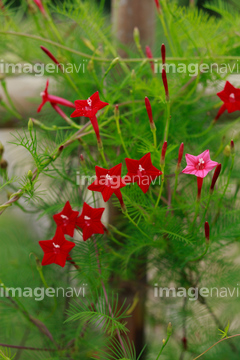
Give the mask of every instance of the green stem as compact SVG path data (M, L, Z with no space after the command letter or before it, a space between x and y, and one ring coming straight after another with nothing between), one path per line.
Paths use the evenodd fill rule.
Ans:
M201 255L194 259L188 261L191 262L196 262L202 260L205 255L207 254L209 247L210 244L208 243L206 243L206 247L205 250L202 255Z
M194 229L194 228L199 212L200 200L198 199L196 200L195 213L191 228L191 233Z
M220 343L226 340L228 340L236 337L240 337L240 334L235 334L237 335L233 335L220 340L210 347L205 351L201 354L193 359L194 360L196 360L203 356L205 354L214 347Z
M156 128L151 128L152 133L153 135L154 147L157 148L157 141L156 132Z
M105 157L104 150L103 146L102 146L98 148L104 164L106 168L108 168L108 164Z
M2 87L3 89L7 99L12 108L16 113L17 111L17 110L11 98L7 89L6 81L4 80L1 81Z
M175 175L175 183L174 187L173 198L175 198L176 194L177 187L178 185L178 181L179 171L176 170Z
M116 121L117 131L119 135L123 148L128 158L130 158L130 156L126 147L124 140L122 136L122 133L120 127L119 118L120 117L116 116Z
M146 237L151 241L153 240L141 229L138 225L130 216L126 210L124 213L124 214L129 220L142 234L143 235Z
M20 120L23 119L21 115L14 111L12 108L8 107L6 103L2 100L0 100L0 106L2 106L4 108L14 116L18 119Z
M164 35L165 35L168 41L169 45L170 48L173 56L175 56L175 51L172 44L170 37L168 33L167 27L164 19L164 15L163 14L159 14L159 17L164 31Z
M169 130L170 120L170 101L167 101L166 104L167 108L165 109L167 110L166 113L167 114L166 117L166 122L164 134L164 142L167 141L168 137Z
M162 166L162 175L160 189L156 204L155 203L155 208L157 208L159 204L161 197L163 189L164 181L165 180L164 175L164 166Z
M161 348L159 353L156 359L157 360L159 359L161 355L169 340L171 335L168 335L166 340L164 344L162 346L162 348Z

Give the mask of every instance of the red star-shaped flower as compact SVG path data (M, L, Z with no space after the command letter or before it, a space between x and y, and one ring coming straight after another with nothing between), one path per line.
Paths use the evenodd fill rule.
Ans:
M42 97L42 102L38 108L37 112L40 112L45 104L45 103L49 101L53 107L57 104L73 108L75 108L75 105L69 101L63 98L56 96L48 94L49 80L47 80L45 90L40 94Z
M95 116L99 110L110 104L103 102L102 102L99 97L99 92L97 91L91 96L86 100L76 100L75 103L76 110L71 114L71 117L78 117L82 116L86 117L91 118Z
M106 203L109 200L113 193L117 196L121 204L122 208L124 208L124 205L121 192L120 189L126 185L124 181L121 177L121 172L122 164L118 164L112 168L108 170L109 169L105 169L98 166L95 167L96 173L96 180L89 186L88 187L89 190L100 192L102 193L103 199Z
M137 182L138 185L145 194L149 188L151 182L163 173L155 167L153 165L151 159L151 155L152 154L148 153L147 154L143 156L140 160L136 160L127 158L125 159L128 172L124 179L125 183Z
M217 93L218 96L224 103L219 110L219 111L215 119L215 121L222 115L225 110L227 110L229 114L230 113L240 110L240 89L239 89L235 87L228 81L227 81L223 90L222 91Z
M73 211L69 202L70 201L67 201L63 209L60 213L54 215L53 218L57 225L59 227L62 229L63 233L73 237L76 224L76 220L79 214L79 212L77 211Z
M94 234L104 234L104 227L101 221L101 218L103 213L105 209L103 208L94 208L90 206L85 202L84 201L82 212L80 216L78 218L76 224L78 226L82 229L83 233L83 240L85 241L89 238Z
M96 116L97 112L109 104L105 102L102 102L99 97L99 92L97 91L91 96L86 100L77 100L75 101L75 105L76 109L71 115L72 118L77 117L83 116L89 118L93 126L99 145L101 142L98 123Z
M44 256L42 261L42 265L48 265L54 263L59 265L62 267L64 267L66 263L69 253L75 245L75 243L66 240L63 233L61 228L57 228L56 233L52 240L49 240L39 241L39 244L44 252Z

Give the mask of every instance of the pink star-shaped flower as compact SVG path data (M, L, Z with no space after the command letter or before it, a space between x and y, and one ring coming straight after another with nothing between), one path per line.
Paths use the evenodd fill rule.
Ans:
M71 102L63 98L56 96L48 94L49 80L47 80L45 90L40 94L42 97L42 102L38 108L37 112L40 112L45 104L46 102L50 102L50 103L54 108L54 105L61 105L73 108L75 108L75 105Z
M62 229L63 233L73 237L76 224L76 220L79 214L79 212L77 211L73 211L69 202L70 201L67 201L63 209L60 213L54 215L53 218L57 225L59 227Z
M49 240L39 241L39 244L44 252L44 256L42 261L42 265L48 265L54 263L61 266L62 267L64 267L70 251L72 250L75 245L75 243L66 240L63 233L61 228L57 228L56 233L52 240Z
M80 216L78 218L76 224L78 226L82 229L83 233L83 240L85 241L89 238L94 234L104 234L104 227L101 221L101 218L103 213L105 209L103 208L94 208L90 206L85 202L84 201L82 212Z
M95 167L96 173L96 180L90 185L88 187L89 190L94 191L101 192L103 197L103 199L106 203L109 200L113 193L117 196L120 202L122 207L124 206L120 189L126 185L124 181L121 177L121 172L122 164L118 164L112 168L108 170L109 169L105 169L98 166Z
M91 96L86 100L76 100L75 103L76 110L71 114L71 118L83 116L89 118L93 126L99 145L101 142L98 123L96 115L99 110L110 104L103 102L102 102L99 97L99 92L97 91Z
M124 179L125 183L137 182L138 185L145 194L149 188L151 182L163 173L155 167L153 165L151 159L151 155L152 154L148 153L147 154L143 156L140 160L136 160L127 158L125 159L128 172Z
M204 152L197 156L189 155L191 154L186 154L187 167L182 171L183 173L196 175L197 177L204 178L208 173L210 171L218 165L218 163L210 159L210 155L209 150L205 150Z

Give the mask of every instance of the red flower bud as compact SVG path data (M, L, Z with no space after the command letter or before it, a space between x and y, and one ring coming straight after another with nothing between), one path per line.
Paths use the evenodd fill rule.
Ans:
M230 144L231 150L232 155L234 152L234 142L232 139Z
M180 147L179 148L178 161L177 165L177 169L179 169L181 164L182 159L184 150L184 143L181 143Z
M163 67L166 63L166 48L164 42L161 47L161 51L162 61Z
M201 197L201 193L203 182L203 178L197 177L197 182L198 192L197 197L198 201L199 201Z
M215 169L214 174L212 180L212 182L210 188L210 189L211 194L214 190L214 187L217 180L221 171L221 164L218 164Z
M169 94L168 85L166 73L165 69L163 67L162 72L162 77L163 83L165 90L166 100L169 101Z
M206 243L209 244L210 232L209 224L206 220L205 225L205 235Z
M54 56L46 47L42 46L40 46L40 47L53 62L62 70L62 67L58 60L54 57Z
M160 164L163 165L164 165L165 161L165 156L167 148L167 141L166 141L163 143L161 155L161 159Z
M153 59L153 55L151 50L149 46L146 46L146 55L149 59ZM150 63L150 64L153 74L154 72L154 64L152 60Z
M33 0L34 2L37 6L43 15L45 15L45 10L41 1L42 0Z
M160 0L155 0L156 7L159 14L161 14L162 11L161 8L159 1Z
M150 102L148 98L149 97L145 97L145 104L149 119L150 123L150 125L151 129L155 129L155 125L153 119L152 110Z
M183 337L182 340L184 350L187 350L188 346L187 348L187 341L186 337Z

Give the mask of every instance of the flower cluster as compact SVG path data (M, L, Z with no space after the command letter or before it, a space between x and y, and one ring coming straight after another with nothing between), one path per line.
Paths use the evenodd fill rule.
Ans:
M162 182L158 199L155 207L157 207L162 193L162 186L164 182L164 178L165 158L168 144L167 141L168 127L162 145L160 160L161 171L152 164L150 152L146 154L140 159L125 158L127 174L122 178L122 164L118 164L110 168L95 167L96 177L95 181L87 187L91 191L100 192L104 201L107 202L114 193L119 201L123 212L128 215L126 207L123 200L123 195L121 191L127 184L136 182L144 194L148 191L150 184L158 177L162 175ZM73 237L75 229L82 229L83 240L85 241L95 234L103 234L106 229L102 223L101 218L105 208L93 208L84 202L81 215L76 211L73 210L68 200L63 209L60 213L54 215L53 218L56 223L57 227L56 233L52 240L41 241L39 242L44 252L43 265L54 263L65 266L66 260L71 260L69 253L75 245L73 242L66 240L65 235ZM64 117L65 115L58 105L62 105L75 109L70 118L81 117L86 117L90 119L97 138L98 145L102 150L102 145L97 117L96 116L98 112L109 104L100 100L98 90L86 100L76 100L74 104L67 100L57 96L51 95L48 92L49 81L47 81L46 87L42 95L42 102L38 109L40 111L47 101L58 113ZM212 169L216 168L212 180L210 190L211 195L215 185L221 171L221 165L211 159L209 150L206 150L199 155L195 156L190 154L185 154L187 165L182 171L182 173L196 175L198 189L197 200L200 201L203 180ZM236 88L227 81L223 91L217 94L224 103L221 107L215 119L215 122L226 109L229 113L240 110L240 89ZM166 70L165 72L166 54L165 44L162 44L161 50L163 67L162 72L162 77L165 93L165 98L167 106L169 106L169 91ZM149 99L145 96L145 105L154 139L154 145L157 150L156 130L151 105ZM176 170L176 181L180 170L184 149L184 144L182 143L179 148ZM44 52L59 66L58 60L45 48L41 47ZM146 47L146 54L149 59L153 58L150 47ZM115 109L118 127L119 127L119 110L117 105ZM160 13L160 6L157 0L156 5ZM153 62L150 63L153 71Z
M60 213L54 215L53 218L57 226L57 229L53 239L49 240L39 241L40 246L44 252L44 256L42 261L42 265L48 265L54 263L64 267L68 259L72 263L71 258L69 254L71 250L75 247L75 242L66 240L65 235L74 236L74 230L80 228L82 231L83 240L85 241L90 238L94 234L103 234L105 228L101 221L102 215L105 209L103 208L93 208L86 203L83 204L83 208L79 217L79 211L74 211L70 204L68 200L63 209Z

